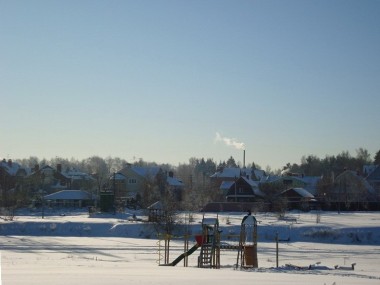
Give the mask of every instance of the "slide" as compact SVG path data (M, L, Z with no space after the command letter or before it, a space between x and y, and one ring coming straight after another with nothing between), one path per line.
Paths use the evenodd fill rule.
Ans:
M197 242L195 245L186 252L185 252L178 257L172 262L168 264L162 264L159 266L174 266L178 264L181 260L187 256L191 255L191 254L197 250L200 246Z

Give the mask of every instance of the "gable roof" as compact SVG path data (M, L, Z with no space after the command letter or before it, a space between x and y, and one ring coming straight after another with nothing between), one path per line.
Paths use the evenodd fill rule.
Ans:
M229 190L234 184L238 182L238 180L242 180L250 186L254 195L262 197L265 197L265 194L261 191L259 189L258 185L258 181L254 181L243 176L241 177L240 177L235 181L222 181L220 188L220 190Z

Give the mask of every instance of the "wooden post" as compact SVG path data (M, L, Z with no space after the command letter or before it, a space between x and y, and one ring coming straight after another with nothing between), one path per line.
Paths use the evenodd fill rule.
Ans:
M278 244L279 240L278 236L278 232L276 232L276 238L275 236L276 244L276 266L278 269L279 265L279 248Z

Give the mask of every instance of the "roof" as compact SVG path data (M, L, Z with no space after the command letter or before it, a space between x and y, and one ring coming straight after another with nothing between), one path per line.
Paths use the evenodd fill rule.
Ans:
M218 219L216 218L203 218L202 223L202 224L207 225L214 225L218 223Z
M74 180L94 180L94 178L90 175L88 173L82 172L75 170L71 170L66 172L61 172L62 175L69 179Z
M378 168L378 165L364 165L363 168L363 173L366 177L367 176L371 175L373 171L377 168Z
M369 181L380 181L380 167L378 164L366 178Z
M254 181L243 176L238 179L242 179L249 185L250 185L254 195L262 197L265 197L265 194L261 191L259 190L258 181ZM220 188L220 190L229 190L235 183L235 181L222 181ZM243 195L238 195L239 197L243 197ZM251 195L247 195L250 197L251 197ZM230 194L229 196L231 196Z
M80 190L63 190L55 193L44 196L44 199L47 200L89 200L93 199L92 195L86 191Z
M9 175L14 176L16 175L19 170L24 169L21 165L15 162L13 162L10 160L7 162L4 158L1 162L0 160L0 167L4 169Z
M220 188L222 190L228 190L234 183L234 181L222 181Z
M114 179L112 178L115 177L115 180L125 180L128 178L123 174L118 172L117 174L116 172L114 177L113 174L110 178L110 179Z
M132 166L132 170L139 175L146 178L149 177L155 177L158 173L160 169L159 167L144 167Z
M163 209L163 205L162 205L161 201L158 201L156 202L146 208L153 210L161 210Z
M317 189L317 185L321 178L320 176L305 176L301 179L307 184L304 187L308 192L314 195L316 195Z
M264 182L275 182L285 180L295 180L300 182L306 185L307 183L304 179L299 177L293 176L268 176Z
M309 192L305 189L303 188L291 188L286 190L280 193L282 194L288 192L292 190L294 191L302 197L307 198L314 198L314 196Z
M248 175L248 179L255 180L253 179L261 180L265 178L266 176L265 171L258 169L233 167L226 167L216 172L212 175L211 174L210 178L237 178L242 176L247 177Z
M167 179L167 184L171 186L175 186L180 187L184 186L184 183L180 180L174 177L172 177L168 176Z

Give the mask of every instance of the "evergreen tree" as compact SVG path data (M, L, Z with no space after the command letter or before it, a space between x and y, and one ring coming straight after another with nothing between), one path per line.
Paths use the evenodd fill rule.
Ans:
M226 166L231 168L236 167L237 167L237 165L234 158L231 156L227 161Z
M374 160L374 164L376 165L380 165L380 149L375 155Z

